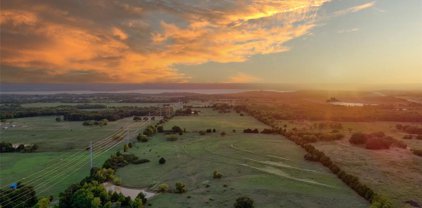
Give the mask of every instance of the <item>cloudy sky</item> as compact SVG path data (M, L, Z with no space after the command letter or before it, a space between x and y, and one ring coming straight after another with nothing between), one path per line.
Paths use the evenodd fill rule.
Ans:
M422 1L418 0L330 0L163 0L110 0L106 1L92 0L1 0L0 26L1 40L0 51L1 83L156 83L160 82L223 83L321 83L391 84L422 83Z

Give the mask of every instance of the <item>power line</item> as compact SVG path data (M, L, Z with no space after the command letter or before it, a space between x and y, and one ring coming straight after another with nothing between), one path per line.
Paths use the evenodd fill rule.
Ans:
M113 142L115 140L112 140L106 144L105 145L101 144L100 151L102 151L102 152L97 155L96 155L94 159L97 158L103 154L116 146L121 143L124 139L123 137L122 139L121 139L113 145L113 144L109 146L109 144ZM56 178L59 176L63 175L65 172L55 175L46 182L38 184L39 185L34 186L34 190L36 186L38 188L44 185L49 183L49 180L50 182L52 178ZM64 179L68 177L73 173L79 170L82 166L73 171L69 174L57 182L47 188L47 190L59 182L63 181ZM85 162L82 159L81 161L71 166L69 166L73 168L74 166L76 167ZM18 199L22 197L28 193L21 193ZM129 134L127 130L124 135L125 137L130 135ZM148 122L146 122L142 125L143 127L146 123L150 123ZM106 150L104 151L101 150L107 149L105 148L110 147ZM44 190L39 193L46 191ZM137 132L140 130L138 129L136 132ZM111 135L113 136L117 135L115 134L116 135ZM71 159L74 160L75 158ZM131 124L130 128L132 126ZM23 203L27 201L22 202ZM106 138L107 139L110 137ZM80 158L79 156L78 159Z

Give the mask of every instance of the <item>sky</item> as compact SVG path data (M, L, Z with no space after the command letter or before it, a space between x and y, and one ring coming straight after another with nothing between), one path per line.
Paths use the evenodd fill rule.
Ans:
M75 0L0 0L1 5L0 22L0 82L5 83L294 83L303 84L316 83L389 84L407 84L422 83L422 0L280 0L127 0L91 1Z

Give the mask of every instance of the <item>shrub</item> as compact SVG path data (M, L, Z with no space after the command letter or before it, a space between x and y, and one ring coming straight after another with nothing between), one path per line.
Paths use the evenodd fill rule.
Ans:
M163 126L158 126L157 128L157 132L161 133L165 131L164 130Z
M254 202L251 198L247 197L239 197L241 198L237 198L235 203L234 204L234 208L253 208L254 206Z
M142 142L148 142L148 140L149 140L147 136L143 134L138 134L137 139L137 141Z
M225 133L224 131L220 133L221 136L225 136L226 135L226 131Z
M159 160L159 164L161 164L161 165L166 163L166 161L162 156Z
M127 152L129 148L129 147L126 143L124 146L124 152Z
M367 139L366 135L362 133L354 133L349 140L350 143L353 144L357 145L361 144L365 144Z
M141 164L146 163L151 161L147 159L138 159L133 161L130 163L135 164Z
M380 138L374 137L376 138L370 138L366 141L366 145L365 148L368 149L374 150L385 149L389 149L390 145L381 138Z
M165 183L163 183L159 185L158 188L158 192L163 192L163 193L168 191L169 189L169 185Z
M151 136L156 133L156 130L154 126L151 125L149 126L144 129L143 134L147 136Z
M413 154L417 155L418 156L422 157L422 150L418 150L414 149L416 150L412 150Z
M146 204L147 200L146 196L142 191L135 197L138 198L142 201L142 204Z
M213 177L214 179L218 179L222 178L222 174L220 173L216 170L213 172Z
M200 132L199 130L199 134L202 135L206 135L206 132L201 130ZM208 132L208 131L207 130L207 132Z
M177 182L175 185L177 193L185 193L186 191L186 189L185 184L181 183L182 182Z
M176 133L183 133L183 129L181 127L177 126L173 126L172 129L173 132Z

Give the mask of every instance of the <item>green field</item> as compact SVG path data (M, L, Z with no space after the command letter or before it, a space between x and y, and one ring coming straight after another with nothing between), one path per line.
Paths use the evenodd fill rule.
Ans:
M250 117L246 116L241 116L234 112L229 113L221 114L208 108L193 108L200 111L200 116L179 116L172 119L164 125L164 129L171 129L173 125L177 125L183 128L186 128L187 131L197 131L209 129L213 129L214 128L219 131L224 131L227 133L232 132L232 130L237 130L235 131L240 132L247 128L257 128L262 130L264 128L270 128L262 123Z
M129 133L128 138L134 138L137 131L147 124L143 122L134 122L132 118L126 118L113 122L109 122L107 126L99 127L91 127L83 126L81 122L56 122L54 117L32 117L28 118L11 119L2 125L15 125L15 127L0 130L0 141L15 143L35 144L39 145L39 150L34 153L2 153L0 156L0 187L18 181L35 186L37 193L41 196L50 194L56 196L72 183L76 183L89 174L89 151L85 150L89 145L91 140L94 144L94 166L101 166L106 159L119 148L123 145L121 143L113 147L114 142L111 136L122 132L122 128L127 129Z
M186 133L176 141L171 142L166 140L166 136L162 134L157 135L147 143L142 143L129 150L141 158L151 159L150 163L127 166L118 170L117 174L121 177L123 186L155 190L160 183L168 183L173 189L176 182L182 182L186 184L188 190L185 194L167 193L157 195L148 202L154 207L232 207L235 199L241 196L248 196L254 199L257 207L348 207L352 208L368 207L368 203L345 185L325 168L318 163L303 160L304 151L293 143L283 137L272 135L256 135L240 133L241 128L263 128L267 127L249 116L240 116L234 113L226 114L220 114L207 109L202 109L202 114L198 116L182 117L175 117L166 124L166 129L176 124L190 131L196 131L211 128L216 128L218 132L201 136L197 133ZM224 175L222 179L213 179L212 174L215 169ZM159 165L157 160L162 156L168 161L163 165ZM220 131L225 131L228 135L220 136ZM231 129L236 129L238 133L233 133Z
M111 103L87 103L85 104L98 105L105 105L109 107L147 107L161 105L167 103L115 103L109 102ZM52 102L50 103L25 103L20 105L23 107L55 107L63 105L68 105L72 106L77 105L84 104L86 103L66 103L56 102Z
M81 122L76 121L68 122L56 122L54 116L47 116L45 117L33 117L13 119L7 120L7 123L2 123L3 126L7 126L16 125L12 128L10 127L6 129L1 128L0 133L0 142L2 141L19 144L21 143L30 144L36 144L40 147L39 151L43 152L48 151L64 151L84 148L88 145L90 141L95 142L104 138L112 134L116 131L122 128L134 123L132 118L127 118L114 122L109 122L108 125L100 127L98 126L83 126Z

